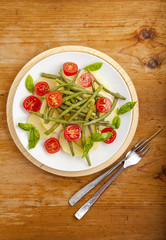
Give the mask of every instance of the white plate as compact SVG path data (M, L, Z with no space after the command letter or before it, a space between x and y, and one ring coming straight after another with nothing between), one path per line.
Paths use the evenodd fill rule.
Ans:
M117 132L117 137L115 141L111 144L100 143L99 147L94 151L90 153L90 157L92 165L91 167L88 166L85 158L83 159L80 157L73 157L67 154L61 149L58 153L54 154L48 154L43 146L45 140L40 140L36 147L34 149L28 150L28 132L24 131L18 127L18 122L27 122L28 114L23 107L22 104L25 98L30 95L25 87L25 80L28 74L30 74L36 82L40 76L41 72L51 73L54 74L58 74L58 72L62 67L63 63L68 61L75 62L79 68L83 68L88 65L92 63L99 62L103 62L103 66L97 73L103 78L107 85L110 85L113 92L117 92L126 97L126 100L118 100L118 108L124 104L129 101L133 101L133 97L126 82L120 73L110 64L104 59L94 55L84 52L80 51L67 51L53 54L39 61L31 67L21 79L15 92L13 103L12 111L13 121L14 127L17 134L18 138L25 149L30 155L40 163L48 167L60 171L71 172L80 172L80 175L87 170L92 169L91 173L96 171L94 170L100 165L106 162L114 156L120 149L126 140L130 130L133 119L132 115L132 111L120 116L121 118L121 125ZM134 130L135 133L136 126ZM108 165L106 163L105 167Z

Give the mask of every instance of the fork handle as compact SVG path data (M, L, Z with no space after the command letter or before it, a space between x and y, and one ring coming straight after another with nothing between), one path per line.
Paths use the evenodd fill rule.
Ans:
M108 180L95 194L90 197L88 201L75 213L75 217L78 219L80 219L84 216L97 200L104 192L112 183L124 169L124 167L122 166L115 175Z
M125 158L119 162L105 172L101 175L92 181L74 194L69 200L70 205L73 206L84 196L98 184L110 174L123 163L126 158Z

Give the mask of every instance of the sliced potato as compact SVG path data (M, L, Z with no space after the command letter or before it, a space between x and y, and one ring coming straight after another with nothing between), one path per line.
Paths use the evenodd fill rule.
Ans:
M52 122L50 121L49 123L45 124L43 119L41 118L40 117L40 121L43 126L46 130L49 130L55 123L56 122ZM41 113L43 114L45 110L46 106L47 105L46 100L43 100L40 110L40 114ZM62 124L61 124L53 131L57 133L61 131L62 129ZM53 116L55 118L59 115L58 111L55 109Z
M30 123L34 125L39 132L40 134L40 139L44 139L49 138L55 135L55 133L53 133L49 135L45 135L44 133L46 130L41 123L41 122L38 116L31 114L29 118L28 119L27 123Z

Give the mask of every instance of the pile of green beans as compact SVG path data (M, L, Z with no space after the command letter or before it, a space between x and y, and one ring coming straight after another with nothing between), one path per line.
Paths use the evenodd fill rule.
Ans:
M95 131L99 133L99 126L113 127L109 121L104 120L114 109L117 103L118 99L125 99L124 97L118 94L111 92L107 89L95 79L97 84L98 84L98 88L96 90L92 78L91 81L92 87L92 91L90 91L85 88L80 86L75 83L77 77L81 70L79 70L73 81L72 81L65 76L62 70L60 70L59 75L48 74L46 73L41 73L41 76L55 80L58 85L51 90L48 91L59 91L62 95L63 101L61 106L55 109L50 108L47 104L43 113L29 111L33 114L43 119L45 124L49 123L50 121L53 122L53 126L44 133L47 135L51 134L61 123L65 129L65 127L70 124L78 124L82 125L82 133L81 142L79 141L75 142L81 149L85 146L86 142L85 129L86 131L87 126L91 135L93 133L92 126L95 126ZM100 94L101 89L107 92L114 96L114 100L110 111L104 114L100 115L96 108L96 103L99 98L104 96ZM72 156L75 156L73 145L73 143L68 141L69 146ZM88 154L86 158L89 166L91 165L90 160ZM55 118L54 115L54 111L58 111L59 115ZM45 99L47 95L45 95L41 98Z

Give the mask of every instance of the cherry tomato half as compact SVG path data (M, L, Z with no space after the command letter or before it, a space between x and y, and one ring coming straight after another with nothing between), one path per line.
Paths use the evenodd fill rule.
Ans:
M67 126L64 131L64 138L68 141L76 141L80 139L82 134L81 128L77 125L75 124L71 124Z
M112 103L110 99L105 97L102 97L98 99L96 105L98 111L102 113L110 112L108 111L111 109Z
M116 131L114 129L110 128L104 128L101 132L103 133L108 132L112 132L112 134L108 140L104 141L107 145L108 144L112 143L115 139L117 135Z
M59 142L58 139L54 138L50 138L46 140L44 144L45 147L48 153L52 154L58 152L59 151L61 147Z
M34 89L36 94L36 95L41 96L45 95L45 94L49 93L48 88L49 90L49 86L47 82L39 82L37 83L36 84Z
M81 85L86 88L91 86L91 82L90 79L92 79L94 83L95 79L94 76L90 73L85 73L81 75L79 79Z
M32 95L30 96L29 96L25 99L23 103L23 107L28 111L31 111L29 110L36 112L40 109L41 105L41 101L36 97Z
M57 108L61 105L63 100L62 97L61 93L57 91L52 91L54 92L50 92L47 96L46 98L47 104L48 104L50 108Z
M65 75L70 76L74 75L78 72L78 68L77 64L76 64L72 62L67 62L63 64L63 70L65 74Z

